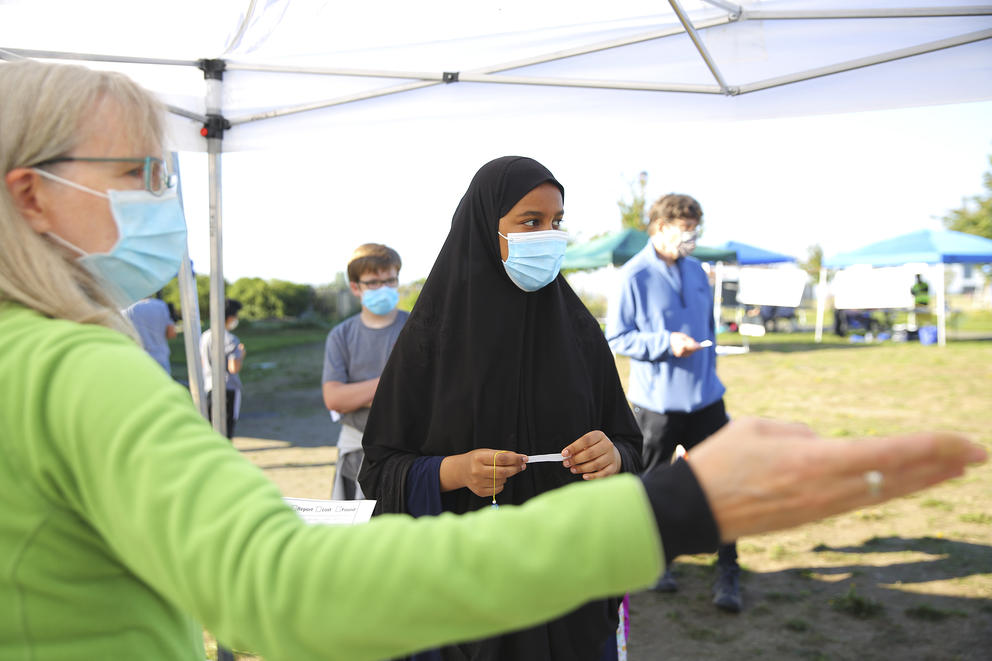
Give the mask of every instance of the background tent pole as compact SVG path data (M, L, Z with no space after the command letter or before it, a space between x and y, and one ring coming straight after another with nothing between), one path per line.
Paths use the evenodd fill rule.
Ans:
M719 332L721 320L722 304L723 265L723 261L717 261L714 266L714 276L713 307L715 334ZM713 341L716 342L716 336Z
M940 261L934 265L934 276L933 280L936 287L937 326L938 340L938 346L946 346L946 315L944 264Z
M819 281L816 288L817 310L815 336L815 342L819 343L822 342L822 336L825 308L826 288L826 268L821 265L819 273Z

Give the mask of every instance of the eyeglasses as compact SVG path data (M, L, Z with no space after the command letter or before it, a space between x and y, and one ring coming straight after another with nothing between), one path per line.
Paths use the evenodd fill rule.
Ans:
M133 163L141 167L145 190L155 195L161 195L167 190L175 187L178 181L178 175L169 172L164 160L155 157L133 158L108 158L86 157L72 157L66 156L49 159L35 165L34 167L42 167L63 162L118 162Z
M359 280L359 284L370 289L376 289L382 286L396 287L398 284L398 277L393 277L389 278L383 279Z

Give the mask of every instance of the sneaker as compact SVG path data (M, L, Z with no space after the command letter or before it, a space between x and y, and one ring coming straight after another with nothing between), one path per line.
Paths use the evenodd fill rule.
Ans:
M722 610L734 613L739 613L742 609L742 602L739 584L739 567L734 567L720 568L720 573L714 586L714 595L713 604Z
M664 593L672 593L678 591L678 585L670 569L666 569L663 575L658 580L652 590Z

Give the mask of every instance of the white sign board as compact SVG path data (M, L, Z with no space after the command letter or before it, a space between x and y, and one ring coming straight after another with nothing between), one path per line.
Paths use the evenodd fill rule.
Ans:
M870 309L893 308L900 309L911 308L915 305L911 291L914 281L914 271L901 266L874 268L862 266L856 266L842 270L835 274L830 286L834 299L834 308L839 309Z
M289 505L309 524L350 525L367 522L371 517L376 501L372 500L326 500L285 497L284 501Z
M804 270L796 268L771 268L741 267L739 271L737 302L748 305L762 305L793 308L799 306L808 277Z

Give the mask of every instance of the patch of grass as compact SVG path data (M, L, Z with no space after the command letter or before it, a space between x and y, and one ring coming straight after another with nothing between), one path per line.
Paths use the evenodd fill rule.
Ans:
M794 593L768 592L765 596L766 599L774 603L795 603L804 600L808 594Z
M706 628L696 627L692 627L687 630L687 636L691 639L696 641L705 642L726 643L732 641L733 637L721 632Z
M797 618L787 620L784 624L784 626L787 630L799 633L807 632L810 628L810 625L804 620Z
M940 509L944 511L953 511L954 505L945 501L933 498L927 498L920 503L920 507Z
M985 513L967 513L959 516L960 521L969 523L988 524L992 524L992 515Z
M834 610L859 619L865 619L877 617L884 612L884 607L881 603L860 595L857 592L854 585L851 585L847 593L842 596L830 599L828 603Z
M941 609L924 604L919 606L905 609L904 613L909 617L915 619L936 622L940 622L952 617L968 617L967 613L959 610L949 610Z
M795 553L782 545L775 545L770 552L771 557L776 560L781 560L793 555Z
M887 510L875 508L876 509L862 510L855 513L855 516L860 519L866 521L880 521L889 518L891 514Z

